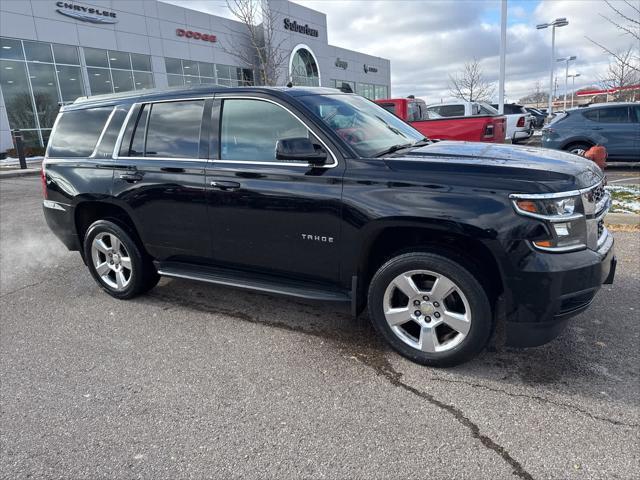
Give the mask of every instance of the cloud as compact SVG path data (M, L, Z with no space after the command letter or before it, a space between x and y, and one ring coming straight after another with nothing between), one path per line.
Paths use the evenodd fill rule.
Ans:
M327 14L329 44L391 59L392 74L391 88L394 96L405 96L411 94L436 102L449 97L448 77L463 67L464 63L476 59L480 61L487 79L497 82L499 65L500 5L499 0L447 1L362 0L340 1L314 0L295 0L300 4ZM532 91L539 80L548 88L550 65L550 30L536 30L535 25L561 17L568 17L569 25L556 30L556 57L574 55L578 57L569 70L581 73L575 87L595 84L606 68L608 57L585 37L589 37L615 50L622 50L629 46L631 40L599 15L610 15L611 11L605 2L589 0L540 0L536 3L510 0L507 45L506 95L509 101L515 101ZM228 16L223 1L195 0L182 0L179 5ZM560 86L559 92L563 91L564 73L559 63L556 72ZM617 9L630 10L625 2L613 1Z

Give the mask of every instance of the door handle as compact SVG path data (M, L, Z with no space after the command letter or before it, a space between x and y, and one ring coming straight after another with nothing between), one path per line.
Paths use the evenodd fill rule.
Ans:
M590 129L595 130L603 130L603 127L593 127Z
M143 177L142 174L136 173L123 173L119 175L120 180L121 179L127 182L136 182L142 180Z
M172 167L164 167L160 169L162 172L171 173L184 173L185 171L185 169L184 168Z
M224 191L231 191L239 189L241 185L237 182L229 181L211 181L210 184L214 189L218 189Z

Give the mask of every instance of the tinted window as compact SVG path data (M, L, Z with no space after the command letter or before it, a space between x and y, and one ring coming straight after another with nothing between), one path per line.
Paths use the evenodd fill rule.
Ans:
M600 110L589 110L591 111L586 111L582 112L583 117L584 117L589 120L594 121L598 121L599 111Z
M286 110L272 103L258 100L233 99L224 101L222 116L221 147L221 160L269 161L276 161L275 151L276 143L279 139L308 137L308 129Z
M628 108L626 107L612 107L599 109L599 116L598 121L602 123L630 123Z
M125 155L130 156L144 156L144 146L146 126L149 112L150 110L150 105L144 105L141 109L138 115L138 119L134 136L132 137Z
M435 112L444 117L463 116L465 115L465 110L464 105L442 105L435 108Z
M421 113L420 108L418 104L414 102L409 102L408 104L407 121L417 121L421 120Z
M93 151L107 119L112 111L112 107L103 107L101 108L89 109L72 111L63 113L56 127L55 134L51 137L49 145L49 157L88 157Z
M395 104L391 103L379 103L380 106L386 110L394 114L396 114L395 108Z
M152 105L148 122L148 128L145 152L145 156L152 156L172 158L199 158L199 146L200 130L204 105L204 100L193 101L158 103ZM135 136L140 134L137 129Z

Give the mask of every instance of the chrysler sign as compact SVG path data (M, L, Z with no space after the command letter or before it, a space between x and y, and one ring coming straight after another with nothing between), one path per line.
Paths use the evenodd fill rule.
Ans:
M61 14L74 19L86 22L100 24L117 24L116 13L114 12L98 8L81 6L68 2L59 1L55 3L57 7L56 11Z

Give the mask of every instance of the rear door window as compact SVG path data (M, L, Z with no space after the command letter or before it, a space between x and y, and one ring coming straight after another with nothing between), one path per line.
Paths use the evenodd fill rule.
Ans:
M465 116L465 109L464 105L443 105L439 106L436 113L444 117Z
M599 109L599 114L598 121L601 123L630 123L629 112L629 108L625 106L623 107L611 107Z
M48 156L52 158L77 157L89 157L93 152L96 146L98 140L105 126L106 121L113 110L113 106L64 112L58 121L54 134L50 139L48 149Z
M200 135L204 106L204 100L192 100L188 101L163 102L144 105L139 113L134 133L127 148L123 148L124 155L138 157L175 158L199 158Z

